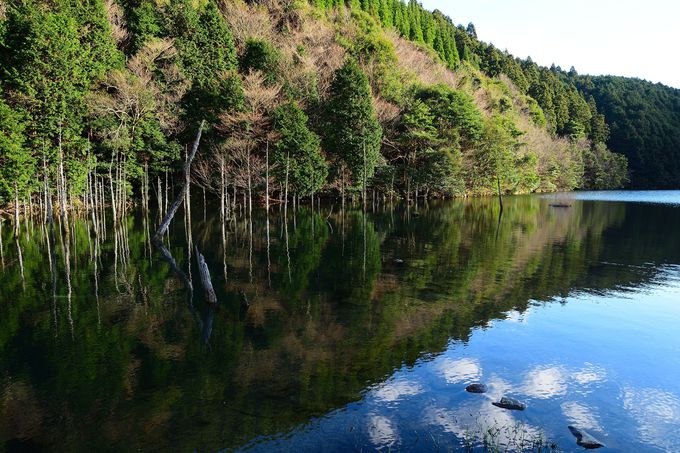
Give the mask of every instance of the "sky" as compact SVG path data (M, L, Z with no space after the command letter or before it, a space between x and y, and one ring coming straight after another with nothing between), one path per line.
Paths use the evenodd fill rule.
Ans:
M549 66L554 63L566 71L573 65L580 74L607 74L636 77L680 88L680 0L435 0L421 0L424 7L430 10L437 9L450 16L455 24L474 23L480 39L521 58L529 56L540 65Z

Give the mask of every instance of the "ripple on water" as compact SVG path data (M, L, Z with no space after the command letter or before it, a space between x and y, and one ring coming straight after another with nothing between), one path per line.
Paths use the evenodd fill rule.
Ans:
M573 401L569 401L561 404L561 408L564 415L571 425L577 426L578 428L598 431L602 432L603 430L600 424L599 419L592 408L582 403Z
M636 422L639 435L643 442L659 447L667 451L680 451L680 397L669 392L653 388L636 388L627 386L622 389L622 397L624 408Z

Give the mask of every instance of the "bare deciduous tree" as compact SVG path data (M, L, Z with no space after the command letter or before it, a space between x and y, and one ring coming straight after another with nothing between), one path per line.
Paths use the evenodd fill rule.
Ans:
M265 167L262 152L267 148L267 144L271 137L271 113L278 101L281 90L281 86L277 84L267 84L264 75L258 71L252 71L243 78L245 105L243 110L226 112L221 115L219 129L227 134L229 138L226 145L230 152L230 159L233 164L233 183L245 189L248 195L248 213L252 215L252 191L255 184L259 183L262 177L262 171Z

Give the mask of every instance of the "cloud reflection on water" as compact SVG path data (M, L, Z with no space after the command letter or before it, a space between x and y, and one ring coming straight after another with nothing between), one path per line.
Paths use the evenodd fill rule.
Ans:
M445 358L437 363L436 367L438 371L445 379L447 383L452 384L474 381L480 378L483 373L478 360L476 359L465 358L457 360L453 360L449 358Z
M369 437L373 445L377 448L386 448L394 446L398 443L399 439L398 432L393 422L388 417L374 414L369 414L368 421L368 431Z

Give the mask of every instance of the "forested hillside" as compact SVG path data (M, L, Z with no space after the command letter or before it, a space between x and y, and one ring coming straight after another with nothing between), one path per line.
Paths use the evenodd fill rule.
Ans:
M473 25L462 28L440 13L426 11L417 3L397 0L225 1L72 0L38 1L1 0L0 7L0 89L0 204L32 205L50 199L63 210L96 200L123 209L135 198L166 200L189 143L203 119L207 124L192 177L194 183L228 200L303 197L320 192L327 196L359 196L370 191L407 199L429 196L453 196L619 187L627 182L627 160L606 148L610 130L601 111L614 119L617 110L573 73L520 60L478 40ZM610 143L635 160L622 123L614 122Z
M680 188L680 91L660 84L653 84L642 80L619 77L593 77L581 76L578 80L579 88L589 96L593 96L610 126L611 134L608 144L615 150L628 158L631 175L631 181L635 187L648 188Z

